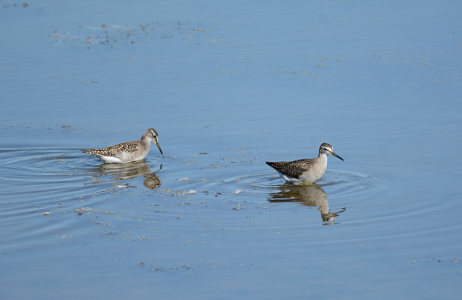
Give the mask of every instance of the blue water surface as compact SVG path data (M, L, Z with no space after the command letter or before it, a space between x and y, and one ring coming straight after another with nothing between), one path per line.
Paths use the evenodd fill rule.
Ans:
M459 299L462 280L461 198L458 188L461 175L462 79L462 3L455 1L269 1L98 1L0 1L0 90L2 102L0 120L0 299L383 299ZM322 142L329 142L345 161L330 157L327 175L315 186L289 186L264 162L315 157ZM139 139L150 126L158 130L163 157L154 146L144 161L123 165L108 165L79 151L83 148L102 147Z

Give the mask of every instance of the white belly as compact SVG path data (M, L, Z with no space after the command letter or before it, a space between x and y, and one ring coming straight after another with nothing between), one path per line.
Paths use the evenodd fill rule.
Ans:
M116 157L108 156L100 156L100 157L104 162L109 163L123 163L126 162Z
M313 174L309 174L310 173L306 172L307 174L303 174L298 178L289 177L289 176L283 174L279 174L283 177L283 179L290 183L294 184L309 183L314 183L323 177L321 176L313 176Z

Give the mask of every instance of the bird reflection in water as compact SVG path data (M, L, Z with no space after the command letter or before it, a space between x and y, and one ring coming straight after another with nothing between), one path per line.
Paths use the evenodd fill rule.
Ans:
M136 177L143 176L145 177L144 183L143 181L144 186L150 189L155 189L161 186L161 182L159 177L155 172L151 172L149 165L144 161L138 161L134 162L120 164L101 164L95 171L94 177L98 177L99 178L109 176L113 177L110 181L119 181L136 178ZM162 165L160 165L159 170L162 170Z
M342 208L340 211L334 212L330 212L329 204L326 192L322 189L321 185L316 184L308 185L286 185L288 184L279 186L279 191L271 194L270 202L299 202L303 205L320 207L318 208L321 213L322 220L324 225L330 225L335 224L336 217L340 214L346 210L346 208Z

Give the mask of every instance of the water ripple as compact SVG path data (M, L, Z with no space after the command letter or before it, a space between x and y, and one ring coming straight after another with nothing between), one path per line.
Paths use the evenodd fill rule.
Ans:
M65 235L77 234L81 226L78 216L85 216L96 224L106 224L105 219L123 221L126 226L136 226L140 220L152 224L170 220L184 220L209 228L213 219L214 227L224 230L240 230L246 226L269 232L278 232L282 230L304 230L308 227L339 224L362 227L379 222L393 222L404 219L421 218L449 209L450 203L441 203L436 207L430 204L410 203L404 202L401 206L388 207L386 197L397 197L387 178L354 172L328 170L324 178L316 185L290 185L271 171L251 164L221 163L218 168L208 166L217 165L217 161L200 157L195 160L183 160L172 157L164 157L163 164L155 166L144 161L127 164L103 164L95 158L82 154L76 148L24 148L0 149L0 196L2 208L0 218L3 226L15 226L17 236L0 238L4 243L25 242L34 237L39 238L42 234ZM166 222L163 229L174 232L179 224ZM422 228L423 233L430 228Z
M144 179L143 184L150 189L157 189L161 184L160 178L151 169L146 162L121 165L104 165L93 158L80 153L79 149L71 148L44 148L21 147L17 148L0 149L0 204L2 208L0 215L2 226L14 226L16 234L0 238L5 245L14 245L19 246L18 242L30 243L32 237L38 238L44 235L54 234L58 232L65 234L71 227L74 234L79 226L72 226L77 220L74 216L83 215L77 213L84 207L102 207L107 200L115 192L133 187L130 180L140 177Z

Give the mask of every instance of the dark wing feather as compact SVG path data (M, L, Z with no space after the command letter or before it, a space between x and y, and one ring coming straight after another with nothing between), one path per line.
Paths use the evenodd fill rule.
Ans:
M98 156L100 155L107 156L111 156L115 157L122 152L134 152L138 150L140 145L138 142L126 142L128 143L124 143L100 149L87 149L81 150L84 152L89 154Z
M302 160L298 160L289 162L266 162L266 165L267 164L276 170L280 173L293 178L297 178L307 169L309 164L310 164L310 160L304 159L300 159Z

